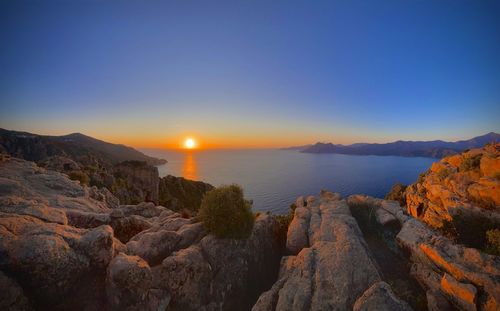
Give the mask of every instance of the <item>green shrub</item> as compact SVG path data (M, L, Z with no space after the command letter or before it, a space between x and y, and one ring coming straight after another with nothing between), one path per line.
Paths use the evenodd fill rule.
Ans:
M201 206L198 214L206 229L210 232L221 238L230 238L243 239L248 237L252 230L255 219L255 217L251 210L251 203L243 198L243 191L241 187L237 185L230 185L228 186L222 186L205 193L201 203Z
M84 172L80 171L71 171L68 176L72 180L76 180L80 181L80 184L84 185L88 185L89 183L89 178Z
M487 244L486 248L486 252L490 253L494 255L500 255L500 229L491 229L493 230L488 230L486 233Z
M460 166L460 171L468 171L472 170L479 169L482 155L476 155L476 156L465 158Z

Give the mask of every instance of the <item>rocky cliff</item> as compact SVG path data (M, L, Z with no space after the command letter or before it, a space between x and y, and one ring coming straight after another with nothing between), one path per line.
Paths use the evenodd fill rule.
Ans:
M62 136L46 136L23 132L17 132L0 129L0 154L6 154L27 160L36 162L39 166L62 173L67 174L71 179L79 181L83 184L100 188L106 188L119 198L121 204L135 204L145 201L163 205L175 210L188 210L194 213L198 210L204 193L214 187L206 183L188 180L180 177L168 176L160 179L155 165L164 164L166 160L150 157L130 147L104 142L79 133Z
M164 206L176 211L186 210L191 212L196 213L200 207L203 196L206 192L211 190L215 187L207 183L199 181L193 181L181 177L177 177L170 175L168 175L159 179L159 203Z
M319 197L308 197L305 201L301 196L296 203L295 215L288 229L286 247L289 255L282 259L279 278L270 290L262 294L252 310L352 310L411 310L408 304L395 296L389 285L383 282L375 261L371 255L356 221L352 216L346 200L342 200L339 194L323 191Z
M420 176L419 180L406 188L405 195L408 213L429 225L447 233L449 237L455 238L461 243L479 248L484 247L486 231L500 227L500 144L491 144L479 149L474 149L446 158L434 163L428 171Z
M279 244L278 224L274 217L262 214L257 218L251 236L244 240L219 239L205 232L203 225L194 218L186 218L164 207L149 203L134 205L119 205L116 198L108 191L83 186L62 174L41 168L31 162L3 156L0 159L0 295L0 307L5 310L49 309L54 310L200 310L230 310L251 305L261 291L269 287L277 272L282 248Z

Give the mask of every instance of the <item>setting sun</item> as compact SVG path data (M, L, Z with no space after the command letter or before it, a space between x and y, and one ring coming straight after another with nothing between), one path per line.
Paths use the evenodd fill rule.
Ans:
M184 143L184 147L187 149L192 149L196 147L196 142L195 140L191 138L187 138Z

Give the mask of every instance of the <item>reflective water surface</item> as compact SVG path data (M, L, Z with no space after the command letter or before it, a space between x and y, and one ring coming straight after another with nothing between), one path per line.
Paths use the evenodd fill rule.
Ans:
M254 201L254 210L282 213L287 212L289 205L300 195L317 194L322 188L338 192L344 195L362 193L382 198L395 182L412 183L417 179L419 174L427 170L436 159L415 157L379 156L360 156L333 154L308 154L286 150L208 150L180 151L149 149L142 149L146 154L167 159L168 163L158 167L161 177L169 174L195 180L200 180L210 183L215 186L234 183L240 184L244 189L246 197Z

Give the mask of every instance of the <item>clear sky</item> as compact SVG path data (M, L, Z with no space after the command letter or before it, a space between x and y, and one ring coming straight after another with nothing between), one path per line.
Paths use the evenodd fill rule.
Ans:
M109 141L141 147L175 147L185 136L195 136L203 147L261 147L294 145L324 141L340 143L443 139L452 140L467 138L493 131L500 132L500 1L472 0L314 1L45 1L0 0L0 127L54 135L80 132Z

